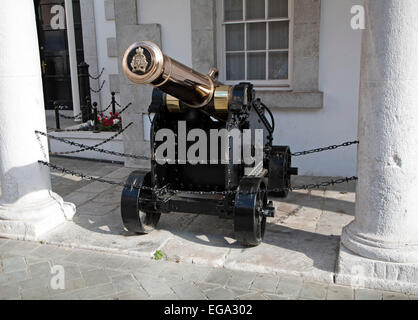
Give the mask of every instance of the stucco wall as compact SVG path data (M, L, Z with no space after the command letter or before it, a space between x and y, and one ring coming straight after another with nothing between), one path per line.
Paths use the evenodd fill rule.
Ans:
M138 0L138 21L143 24L157 23L161 25L162 47L164 52L173 58L187 65L191 65L192 61L191 54L191 45L190 0L178 0L174 1L160 0Z
M350 10L353 5L362 4L363 0L321 0L321 7L319 86L318 90L324 92L323 103L323 108L313 110L305 109L275 109L275 118L277 125L275 136L275 144L290 145L293 152L332 144L336 144L357 138L357 118L361 39L362 31L352 30L350 25L351 15ZM181 0L174 3L161 0L137 0L138 19L139 23L157 23L161 25L162 45L165 52L180 61L188 65L192 65L191 15L190 2L195 0ZM299 167L301 174L329 176L350 176L356 174L356 146L294 159L294 164ZM123 0L119 5L128 7L129 1ZM99 52L103 46L98 42ZM139 108L146 108L148 103ZM150 101L151 97L142 99ZM98 30L104 27L99 25Z
M115 20L109 20L109 15L106 20L105 5L105 1L101 0L94 0L94 6L96 30L97 49L98 67L99 73L104 66L105 70L100 80L100 85L105 80L107 80L100 94L102 103L104 108L107 107L111 100L110 89L110 75L118 74L118 66L117 57L109 57L108 43L108 39L115 38L116 36ZM117 102L119 98L117 94ZM97 89L96 87L92 89Z
M357 139L357 131L358 97L360 66L361 32L352 30L350 26L351 15L350 10L353 5L362 4L362 0L322 0L321 9L320 52L319 90L324 93L324 108L316 111L281 111L275 112L275 119L278 127L275 134L276 143L290 145L293 151L296 151ZM326 152L294 159L294 164L300 168L300 174L331 176L339 175L347 176L356 175L356 147L350 147L334 151Z

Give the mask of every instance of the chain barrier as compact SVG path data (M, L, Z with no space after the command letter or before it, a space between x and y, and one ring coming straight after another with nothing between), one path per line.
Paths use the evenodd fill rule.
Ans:
M127 126L120 130L116 133L110 137L106 139L95 145L87 147L77 150L69 151L65 152L61 152L49 153L54 156L59 155L66 155L78 153L90 150L94 150L94 149L111 141L121 134L130 127L133 123L134 122L132 122L127 125ZM37 134L41 134L40 132L36 132ZM49 134L48 137L51 137Z
M103 113L107 111L112 105L112 101L104 110L101 110L101 113Z
M75 120L77 118L81 117L82 113L80 111L80 113L74 116L69 116L58 113L61 118L71 120ZM66 110L62 107L59 107L59 110Z
M128 184L91 176L72 170L55 165L45 161L40 160L37 162L52 169L67 174L78 177L85 180L95 181L108 184L114 185L121 186L125 188L146 190L153 191L159 193L163 190L165 190L165 192L174 194L183 193L194 195L223 195L223 196L236 194L238 190L218 191L194 191L188 190L168 189L166 186L162 188L154 188L143 186L137 186L133 184ZM302 190L308 190L317 189L333 185L352 182L358 180L358 178L354 176L339 179L326 181L315 184L309 184L285 188L277 188L266 190L269 192L279 192L287 190L289 191Z
M142 160L151 160L151 158L147 156L140 156L131 154L127 154L123 153L99 148L92 146L90 146L72 141L68 140L64 138L54 136L50 134L38 131L35 131L35 133L44 136L48 137L51 139L65 143L69 145L79 147L83 149L86 149L106 154L111 155Z
M292 156L296 157L300 156L307 155L320 152L334 150L343 147L347 147L355 144L359 144L361 142L357 141L349 141L351 142L346 142L339 145L333 145L321 148L318 148L310 150L293 153L292 152Z
M123 106L122 110L118 112L118 114L119 116L132 105L132 102L128 103L124 108ZM121 105L117 103L119 107Z
M103 73L105 69L104 67L103 67L99 75L95 77L89 74L89 77L94 80L99 80Z
M92 88L89 89L94 93L100 93L103 88L105 83L106 83L106 79L105 81L104 79L99 89L97 90L96 90Z

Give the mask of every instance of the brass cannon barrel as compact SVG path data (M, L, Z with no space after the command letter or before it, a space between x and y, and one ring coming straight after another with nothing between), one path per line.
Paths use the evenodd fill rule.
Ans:
M195 108L199 108L205 106L214 99L219 109L223 109L227 112L230 98L231 87L222 85L216 81L217 73L217 69L212 69L209 75L204 75L197 72L164 54L156 44L150 41L141 41L131 45L126 51L122 63L124 72L130 81L139 84L148 84L157 87L167 94L180 100L189 106Z

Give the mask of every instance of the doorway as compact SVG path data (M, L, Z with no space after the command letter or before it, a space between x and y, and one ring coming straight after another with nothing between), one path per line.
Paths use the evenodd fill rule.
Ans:
M69 53L68 46L67 27L65 13L65 0L34 0L35 6L39 42L44 98L46 109L53 109L55 101L69 110L73 109ZM77 61L77 65L84 60L80 4L80 0L73 0L73 10Z

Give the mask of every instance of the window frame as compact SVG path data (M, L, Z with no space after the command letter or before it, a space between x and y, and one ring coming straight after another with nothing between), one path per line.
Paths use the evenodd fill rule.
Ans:
M293 53L294 31L294 0L288 0L288 18L268 18L268 0L265 0L265 19L256 19L224 22L224 0L217 0L216 4L217 6L217 40L218 48L217 53L220 70L220 80L228 85L233 85L240 81L249 81L256 87L259 89L268 90L281 90L285 91L292 90L293 72ZM229 24L242 24L246 25L250 23L260 23L275 22L278 21L289 21L289 30L288 69L288 79L284 80L226 80L226 37L225 26ZM269 28L266 26L266 50L247 50L246 46L247 40L247 27L244 27L244 39L245 43L244 48L245 58L245 68L247 69L247 52L265 51L267 53L270 51L274 52L287 51L283 49L277 49L269 50ZM268 54L266 54L266 76L268 76L269 65ZM245 20L246 0L243 0L243 18ZM247 76L247 70L244 72Z

